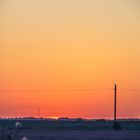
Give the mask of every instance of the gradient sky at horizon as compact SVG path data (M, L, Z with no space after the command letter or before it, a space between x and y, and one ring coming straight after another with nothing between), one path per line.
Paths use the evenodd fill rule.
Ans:
M113 114L113 83L116 81L119 87L118 108L120 117L140 117L139 100L140 102L140 92L135 90L140 90L140 25L140 2L137 0L55 0L1 0L0 5L0 77L0 116L6 117L23 116L37 116L39 107L41 110L41 116L65 116L74 117L97 118L112 118ZM91 90L79 90L66 91L70 89L106 89L104 90L97 91ZM67 90L65 91L47 91L45 90Z

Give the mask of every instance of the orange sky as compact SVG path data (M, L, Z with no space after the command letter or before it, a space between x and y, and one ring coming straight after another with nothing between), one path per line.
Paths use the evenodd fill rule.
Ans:
M140 90L140 68L139 64L140 60L140 40L139 42L140 34L140 14L138 1L132 0L127 1L123 0L106 0L51 0L53 1L45 0L2 0L0 3L0 62L0 116L4 117L25 116L38 116L38 109L40 108L41 112L41 116L65 116L74 117L97 118L113 118L113 87L114 81L117 81L119 90L118 95L118 115L121 117L140 117L139 100L140 102L140 92L135 90ZM92 90L94 89L105 89L103 90ZM127 90L129 89L136 89L134 90Z

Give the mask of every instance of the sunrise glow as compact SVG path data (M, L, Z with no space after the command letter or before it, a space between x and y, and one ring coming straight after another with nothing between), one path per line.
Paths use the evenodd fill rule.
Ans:
M0 39L0 117L24 117L31 116L35 117L44 116L48 117L53 116L91 118L113 118L114 84L116 80L118 87L118 116L121 118L136 118L140 116L140 70L140 13L138 5L134 1L110 0L37 0L3 0L0 5L0 31L1 29ZM41 111L39 116L38 107ZM59 117L51 117L50 118L56 119Z

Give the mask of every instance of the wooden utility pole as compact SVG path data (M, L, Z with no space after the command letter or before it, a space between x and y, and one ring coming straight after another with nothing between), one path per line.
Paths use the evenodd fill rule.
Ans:
M113 126L114 130L120 130L121 128L121 127L118 121L117 120L117 84L115 82L114 87L114 125Z
M116 123L117 117L117 86L115 82L114 87L114 123Z
M39 107L38 112L38 116L40 119L41 115L40 117L41 113L40 114L41 111Z

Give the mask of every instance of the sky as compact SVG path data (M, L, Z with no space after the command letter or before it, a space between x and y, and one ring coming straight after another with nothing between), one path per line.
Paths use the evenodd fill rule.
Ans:
M123 118L135 118L140 117L140 69L139 63L140 61L140 13L140 4L139 0L58 0L0 0L0 89L0 117L23 117L28 116L41 117L73 117L96 118L113 118L113 89L115 80L118 86L118 117Z

